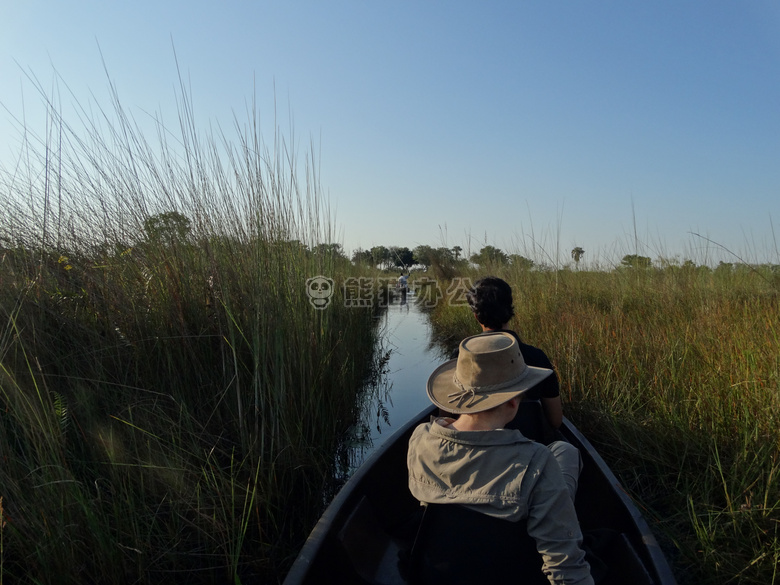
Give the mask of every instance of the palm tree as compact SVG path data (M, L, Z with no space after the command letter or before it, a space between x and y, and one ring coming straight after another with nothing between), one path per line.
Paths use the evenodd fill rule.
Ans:
M461 247L456 245L451 249L454 254L456 262L459 258L460 253L462 250L462 248Z
M578 247L573 248L571 252L571 256L577 266L578 267L581 257L584 255L585 251L581 247L577 246Z

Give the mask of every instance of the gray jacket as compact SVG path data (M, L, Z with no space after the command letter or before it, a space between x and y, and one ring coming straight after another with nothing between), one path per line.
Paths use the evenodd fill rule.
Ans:
M421 502L460 504L488 515L512 521L527 519L528 532L535 540L544 563L543 569L551 584L593 585L593 580L581 547L582 537L573 503L565 485L559 466L547 448L524 437L519 431L506 429L486 431L460 431L449 426L450 419L440 419L418 426L410 439L407 460L411 494Z

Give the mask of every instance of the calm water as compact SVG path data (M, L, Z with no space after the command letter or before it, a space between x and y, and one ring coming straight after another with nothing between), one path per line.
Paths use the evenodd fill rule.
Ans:
M414 298L410 293L407 304L400 305L397 299L380 318L380 351L389 357L375 386L367 390L362 423L351 448L350 460L352 466L356 467L399 428L430 404L425 387L428 375L447 358L437 347L431 345L431 329L427 318L414 303Z

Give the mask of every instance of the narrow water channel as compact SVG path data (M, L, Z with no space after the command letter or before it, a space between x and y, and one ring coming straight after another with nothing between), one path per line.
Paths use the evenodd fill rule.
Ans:
M427 317L416 304L414 295L410 294L406 303L401 304L397 298L380 317L379 330L379 353L388 357L374 387L367 391L361 427L363 432L359 433L351 449L350 459L353 469L357 467L401 426L430 404L425 388L427 378L436 367L446 359L444 353L431 342L431 327Z

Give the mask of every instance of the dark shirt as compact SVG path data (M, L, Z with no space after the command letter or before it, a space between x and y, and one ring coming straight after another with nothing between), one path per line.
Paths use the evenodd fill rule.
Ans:
M534 400L541 398L554 398L560 396L560 391L558 378L553 366L546 354L539 348L521 342L518 337L520 349L526 364L530 366L539 367L553 370L553 373L527 392L523 399ZM511 333L517 336L514 332L508 331Z

